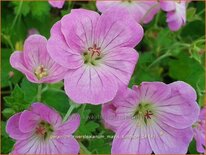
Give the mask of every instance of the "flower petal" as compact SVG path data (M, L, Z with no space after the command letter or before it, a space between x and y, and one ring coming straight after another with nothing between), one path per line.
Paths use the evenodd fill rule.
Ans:
M80 149L80 147L76 139L75 139L71 136L69 137L63 137L53 140L52 140L54 145L58 148L59 152L59 154L78 154Z
M161 9L168 12L168 11L172 11L176 9L176 5L174 4L177 2L171 1L160 0L160 5Z
M38 137L34 136L33 136L29 138L24 140L20 140L15 143L14 148L14 152L18 153L19 154L36 154L36 152L39 146L40 141Z
M53 126L57 128L62 122L61 116L53 109L52 109L45 105L41 103L33 103L31 107L31 111L34 113L35 113L41 117L41 119L42 119L53 125Z
M187 150L190 143L192 139L193 133L192 135L192 130L191 128L187 128L183 129L182 130L173 128L163 123L159 122L158 121L158 125L157 122L149 126L148 127L148 132L150 136L148 136L149 141L153 151L154 151L155 154L183 154L187 153Z
M190 126L198 120L199 111L200 111L198 104L194 101L190 101L186 100L180 96L174 96L162 101L160 102L162 102L160 106L159 108L158 106L158 113L159 113L158 117L165 123L175 128L180 129L186 128Z
M106 70L112 74L119 80L120 86L123 85L128 85L128 84L130 80L137 62L138 58L138 52L131 48L121 47L123 48L116 48L108 52L103 58L103 65L105 69Z
M34 131L40 119L39 115L38 115L31 111L26 110L24 111L23 111L20 117L19 124L19 128L21 131L25 133Z
M34 74L29 70L28 70L24 61L23 54L23 52L19 52L17 51L13 53L10 58L10 63L12 67L20 71L27 76L27 79L32 82L35 82L36 84L36 78Z
M194 138L196 142L197 151L200 153L204 153L205 151L206 144L205 139L205 134L203 133L204 131L200 131L197 129L193 129L194 131ZM205 128L203 129L205 130Z
M18 113L14 115L8 119L6 127L6 131L11 138L18 140L20 140L28 138L31 134L29 133L23 133L23 132L19 130L19 121L21 114L22 113Z
M115 96L117 92L118 87L116 81L113 76L105 70L100 66L95 67L84 65L84 66L76 70L68 72L68 73L65 77L65 90L67 94L71 99L77 103L83 103L100 104L108 102L112 100Z
M55 61L59 64L67 68L72 69L77 68L83 64L83 60L81 55L78 53L71 50L66 42L65 38L62 33L61 30L61 24L62 23L58 22L56 23L55 23L51 30L51 36L49 40L48 41L47 48L50 55L54 61Z
M119 2L117 1L100 1L100 0L96 2L96 5L99 11L102 12L106 11L108 9L113 6L118 6L119 4Z
M112 154L151 154L152 152L152 150L147 139L144 136L143 138L145 130L141 126L137 126L137 125L131 122L124 122L122 126L117 130L115 137L112 144L112 151L111 149Z
M139 87L135 86L133 87L133 91L134 90L138 93L139 91L140 95L141 101L144 102L159 103L162 100L166 99L171 93L170 87L165 84L161 82L143 82Z
M197 96L196 92L193 87L192 87L188 84L182 81L178 81L174 82L168 85L171 87L171 88L174 94L176 92L178 93L183 97L186 99L190 100L191 101L195 101L197 100Z
M48 61L49 63L50 57L47 51L46 47L47 43L47 39L44 37L40 35L34 34L36 35L32 35L27 38L24 43L24 57L25 63L27 67L30 71L32 71L37 67L40 65L44 65L46 68Z
M53 7L55 7L61 9L63 6L65 2L65 0L49 0L49 4Z
M96 27L96 23L99 17L99 14L93 11L91 11L83 9L73 9L70 14L67 15L62 18L61 23L61 28L63 35L64 35L67 42L71 48L76 50L78 53L82 53L94 44L94 28Z
M114 9L112 8L105 12L101 15L99 20L98 21L95 32L95 39L97 42L96 44L100 47L101 47L103 52L106 52L116 47L134 47L140 42L143 37L143 28L137 23L135 21L128 13L127 11L115 8Z
M80 115L78 114L74 114L72 115L71 115L67 121L60 126L59 127L56 132L58 136L66 135L74 133L76 131L80 124Z

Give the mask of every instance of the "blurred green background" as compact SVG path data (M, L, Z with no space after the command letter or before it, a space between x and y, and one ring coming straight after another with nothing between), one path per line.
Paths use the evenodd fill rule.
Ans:
M168 28L166 22L166 17L164 12L159 12L151 23L143 26L145 33L143 40L136 48L139 53L140 57L130 83L130 87L135 84L139 84L143 81L161 81L168 83L179 80L185 81L195 88L198 95L198 104L202 107L204 103L205 87L205 70L204 66L205 60L205 2L191 2L188 7L187 12L187 24L177 32L171 32ZM14 114L27 108L31 103L35 101L37 92L37 85L31 83L19 72L11 67L9 63L9 58L12 52L16 50L22 50L23 43L32 29L36 31L48 38L50 34L50 30L53 24L60 19L64 15L68 13L74 8L83 8L97 11L95 2L80 2L66 2L62 9L52 8L47 1L41 2L36 1L32 2L14 1L10 2L6 2L1 2L2 11L1 14L1 92L2 121L1 119L2 133L1 137L2 139L2 154L9 153L12 149L14 141L8 137L5 131L5 127L7 119ZM78 135L115 135L110 131L105 129L100 118L101 106L86 105L77 107L74 111L80 113L82 118L80 127L75 134ZM42 95L42 102L55 108L60 113L64 115L72 103L65 94L63 90L63 82L50 85L43 85L47 88ZM96 154L110 154L112 138L102 138L100 139L80 139L81 147L81 153L87 154L91 153ZM192 142L187 153L196 153L195 142Z

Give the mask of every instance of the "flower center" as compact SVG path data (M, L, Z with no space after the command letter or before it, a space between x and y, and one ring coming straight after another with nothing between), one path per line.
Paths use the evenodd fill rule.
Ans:
M132 3L133 0L122 0L122 2Z
M146 124L147 126L149 119L150 121L153 117L154 119L154 108L151 103L147 103L141 102L138 106L133 115L133 117L137 118L137 120Z
M48 74L47 70L43 65L39 65L35 70L34 73L38 80L40 80L44 77L48 76Z
M96 44L94 44L93 47L89 47L86 52L83 53L84 61L85 64L97 65L98 61L102 58L101 55L101 49L99 46L98 48Z
M41 137L45 140L49 138L47 137L50 137L53 132L54 131L52 126L47 122L43 121L41 121L37 126L35 130L36 135L40 136Z

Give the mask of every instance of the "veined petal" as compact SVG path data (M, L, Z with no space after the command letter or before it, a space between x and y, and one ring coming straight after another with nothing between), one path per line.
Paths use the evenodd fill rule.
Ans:
M99 66L95 67L87 65L84 65L84 66L76 70L68 72L66 76L64 81L65 83L65 90L68 96L77 103L83 103L100 104L108 102L112 100L115 96L117 92L118 86L113 76L101 67Z
M61 29L64 36L67 42L71 48L76 50L77 52L81 54L91 46L93 46L94 42L94 30L96 26L96 23L99 18L99 14L93 11L91 11L83 9L75 9L71 11L71 13L63 17L61 21Z
M10 58L10 63L12 67L20 71L26 75L29 81L37 83L36 82L36 78L35 76L26 66L23 55L23 52L19 52L17 51L13 53Z
M80 124L80 115L78 114L74 114L72 115L71 115L67 121L60 126L59 127L56 132L57 136L62 136L74 133L76 131Z
M40 116L40 118L44 120L53 125L53 127L58 128L59 126L62 122L61 116L53 109L52 109L41 103L33 103L31 107L30 108L33 113L35 113Z
M31 136L30 138L23 140L17 141L14 146L14 151L18 153L19 154L36 154L36 149L37 151L40 140L39 138L35 136Z
M181 129L186 128L190 126L198 120L198 117L200 109L198 105L195 101L189 101L180 96L173 96L161 102L158 108L159 119L166 123L167 124L175 128Z
M47 46L47 39L44 37L40 35L34 34L36 35L32 35L27 38L24 43L24 55L23 53L25 63L27 67L30 71L32 71L37 67L40 65L46 66L50 59L49 55L47 51L46 44Z
M38 123L40 119L40 117L36 114L31 111L26 110L24 111L23 111L20 117L19 124L19 129L23 132L25 133L34 131L36 126Z
M103 52L106 52L116 47L135 47L141 40L143 36L143 28L137 23L135 21L128 13L127 11L115 8L114 9L110 9L102 14L99 19L95 30L95 40L97 41L97 45L100 47Z
M135 91L140 93L140 97L142 102L146 101L144 102L158 103L162 100L166 99L167 97L171 95L171 91L170 87L165 84L161 82L143 82L139 87L135 86L134 85L133 90L135 90Z
M186 99L191 100L189 101L194 101L197 99L197 95L196 92L193 87L192 87L188 84L184 82L180 81L175 81L177 82L174 82L168 85L171 87L171 88L174 94L176 92Z
M57 139L52 140L55 147L58 148L59 152L59 154L78 154L80 149L80 147L76 139L75 140L72 136L70 137L61 137Z
M123 83L123 85L128 85L129 82L134 70L136 64L138 59L138 53L133 48L129 48L123 47L121 48L116 48L110 51L108 51L103 58L103 66L105 69L106 70L115 76L119 81L120 87Z
M119 5L119 2L117 1L105 1L97 0L96 5L99 11L102 12L103 12L113 6L115 6Z
M51 36L49 40L48 41L47 48L49 53L53 60L57 62L59 64L67 68L72 69L77 68L83 64L83 59L81 55L77 52L71 50L71 48L69 48L69 46L66 42L65 38L62 33L61 30L61 24L62 23L59 22L55 23L51 30Z
M152 153L152 150L147 139L144 136L146 135L142 135L145 133L144 129L140 126L138 126L135 124L131 122L124 122L121 126L117 131L114 139L112 145L112 154L140 154L140 153L144 154L148 154Z
M192 135L192 130L191 128L187 128L183 129L182 130L173 128L161 122L156 122L149 126L148 125L148 129L150 136L148 137L150 145L155 154L183 154L187 153L187 150L190 142L191 142L193 134Z
M14 139L19 140L25 139L31 136L31 133L22 133L24 132L20 131L19 126L19 121L21 114L22 113L18 113L9 118L8 122L7 120L6 131L10 137Z

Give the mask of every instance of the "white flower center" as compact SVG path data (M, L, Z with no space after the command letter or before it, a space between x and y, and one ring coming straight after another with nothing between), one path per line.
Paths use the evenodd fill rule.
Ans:
M45 77L49 75L48 74L47 70L43 65L39 65L35 70L34 73L38 80L40 80Z

